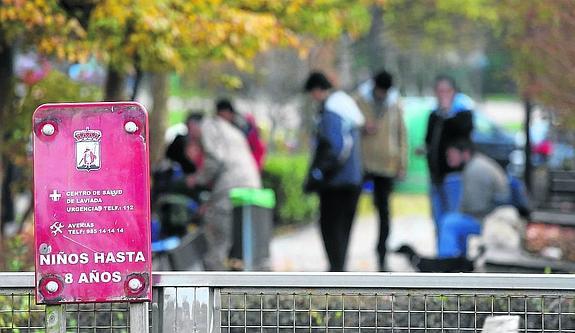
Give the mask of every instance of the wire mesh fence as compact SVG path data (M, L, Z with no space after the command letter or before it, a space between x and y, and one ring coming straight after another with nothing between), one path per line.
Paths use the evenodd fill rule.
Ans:
M248 332L405 332L480 332L487 317L496 316L519 316L519 332L575 332L575 295L524 293L513 291L505 291L472 293L455 291L417 290L407 292L372 290L312 290L221 290L221 332L231 333Z
M87 332L102 333L106 332L113 333L125 333L129 332L129 303L94 303L92 304L70 304L66 305L66 326L67 332Z
M66 332L86 332L102 333L107 332L114 333L129 332L129 310L128 303L93 303L89 304L69 304L65 305L66 317ZM34 291L30 289L0 289L0 333L17 332L27 332L34 333L46 332L46 307L43 305L37 305L34 296Z
M36 305L34 297L31 292L14 290L8 291L2 290L0 296L0 332L9 332L15 330L25 329L30 332L42 332L45 326L45 313L44 306Z
M314 274L291 275L287 274L179 273L156 273L154 277L154 300L149 308L150 316L149 329L153 332L203 332L242 333L271 332L282 333L293 332L481 332L487 318L502 316L516 320L518 332L575 332L575 276L477 275L336 275ZM3 284L0 273L0 332L46 332L46 307L35 303L32 279L16 287ZM93 304L65 304L66 332L130 332L130 305L126 303L97 303Z

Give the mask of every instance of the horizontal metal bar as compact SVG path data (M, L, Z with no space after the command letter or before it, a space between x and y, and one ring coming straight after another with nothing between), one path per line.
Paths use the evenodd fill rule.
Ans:
M0 288L35 288L35 272L0 272Z
M263 272L257 273L246 272L153 272L153 287L277 287L316 288L386 288L409 289L449 289L474 290L478 289L501 290L575 290L575 275L563 274L489 274L481 273L465 274L407 273L271 273ZM7 272L0 274L0 288L31 288L35 287L34 272Z
M153 274L153 283L156 287L179 286L218 287L259 287L334 288L387 288L410 289L451 289L474 290L478 289L501 290L575 290L575 275L561 274L544 275L540 274L462 274L406 273L287 273L217 272L213 273L197 272L158 272Z

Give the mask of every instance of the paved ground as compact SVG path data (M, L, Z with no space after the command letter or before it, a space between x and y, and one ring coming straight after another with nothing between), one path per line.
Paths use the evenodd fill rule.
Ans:
M328 266L318 225L314 223L290 233L275 237L271 242L272 270L277 271L326 271ZM521 251L521 236L524 232L522 223L514 209L509 207L501 207L493 212L483 223L482 237L469 237L469 256L476 256L478 245L483 244L489 249L496 251ZM435 253L435 233L433 223L429 217L418 215L414 215L392 219L391 231L387 244L389 249L396 249L403 244L411 245L420 255L433 257ZM371 272L377 270L376 254L375 250L378 233L378 223L373 215L358 217L353 226L346 270ZM404 272L413 271L404 256L388 252L387 261L389 271Z
M317 222L292 232L274 238L271 245L272 267L274 271L325 271L329 268ZM351 271L364 271L368 272L377 270L377 259L375 250L378 234L378 224L375 215L357 218L353 226L346 270ZM414 215L415 216L393 219L390 236L388 240L388 249L394 249L405 243L410 244L422 254L427 255L433 255L435 251L434 229L431 219L427 217ZM400 255L388 254L388 269L392 271L412 271L406 260Z

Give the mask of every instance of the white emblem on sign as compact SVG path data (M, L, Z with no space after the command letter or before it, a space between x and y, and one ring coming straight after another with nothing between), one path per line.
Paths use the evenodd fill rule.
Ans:
M49 245L45 243L41 243L39 249L40 254L50 254L52 251L52 247Z
M62 229L64 226L61 222L56 221L50 226L50 230L52 231L53 236L55 236L59 233L61 233L63 232Z
M74 137L76 145L76 168L79 170L87 170L87 171L100 169L101 165L100 141L102 136L101 130L91 130L87 128L86 130L80 130L74 131Z
M48 196L52 199L51 200L56 202L59 201L62 195L60 193L59 194L57 190L53 190L53 192Z

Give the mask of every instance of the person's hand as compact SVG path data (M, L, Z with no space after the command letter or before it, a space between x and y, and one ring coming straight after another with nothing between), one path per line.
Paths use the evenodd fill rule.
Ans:
M195 175L190 175L186 177L186 184L189 188L193 188L194 187L197 185L197 179Z
M189 142L186 147L185 152L187 158L191 161L197 161L200 156L201 156L202 152L200 145L196 142Z
M374 122L370 121L367 121L364 126L364 133L368 135L372 135L376 133L377 133L377 126Z
M206 213L208 206L207 208L207 204L201 204L199 207L198 211L199 215L204 216Z
M401 170L397 173L396 178L396 180L401 181L405 180L406 175L406 171L405 170Z
M426 153L426 148L423 146L421 146L417 148L414 151L416 156L424 156Z

